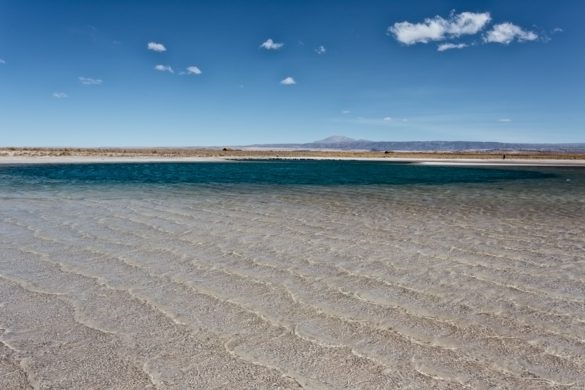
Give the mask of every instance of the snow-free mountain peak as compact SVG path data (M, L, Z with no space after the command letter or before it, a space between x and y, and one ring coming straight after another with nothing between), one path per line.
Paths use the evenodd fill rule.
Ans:
M324 139L316 141L313 143L326 144L332 144L347 143L354 142L357 140L348 137L336 135L334 135Z

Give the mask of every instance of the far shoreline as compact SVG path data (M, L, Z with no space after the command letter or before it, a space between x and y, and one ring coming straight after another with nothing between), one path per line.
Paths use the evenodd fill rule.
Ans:
M0 165L41 164L119 163L210 162L233 162L251 160L326 160L349 161L377 161L410 164L433 165L485 166L539 166L562 167L585 167L585 154L570 154L539 152L515 152L501 151L479 152L396 152L309 150L251 150L227 149L151 148L0 148Z

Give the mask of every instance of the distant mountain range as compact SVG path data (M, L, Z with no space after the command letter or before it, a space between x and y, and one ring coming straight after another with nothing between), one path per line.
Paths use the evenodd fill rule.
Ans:
M356 150L379 151L433 151L450 152L473 151L526 151L559 152L571 153L572 152L585 152L585 143L561 143L557 144L517 143L487 142L465 141L401 141L397 142L389 141L375 141L359 139L354 139L342 136L334 135L321 140L308 143L290 144L265 144L249 145L244 148L251 149L282 149L305 150Z

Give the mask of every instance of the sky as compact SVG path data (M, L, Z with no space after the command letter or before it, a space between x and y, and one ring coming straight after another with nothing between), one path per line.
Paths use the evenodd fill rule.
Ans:
M421 1L393 0L289 0L128 1L0 0L0 146L210 146L308 142L334 135L382 141L449 140L524 142L585 142L585 0L484 0L435 0Z

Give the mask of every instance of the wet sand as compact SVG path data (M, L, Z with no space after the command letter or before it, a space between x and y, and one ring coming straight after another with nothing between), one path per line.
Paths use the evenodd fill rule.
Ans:
M585 388L585 191L572 180L543 186L537 181L435 186L227 186L94 186L24 190L0 189L0 388L229 389L342 389Z

